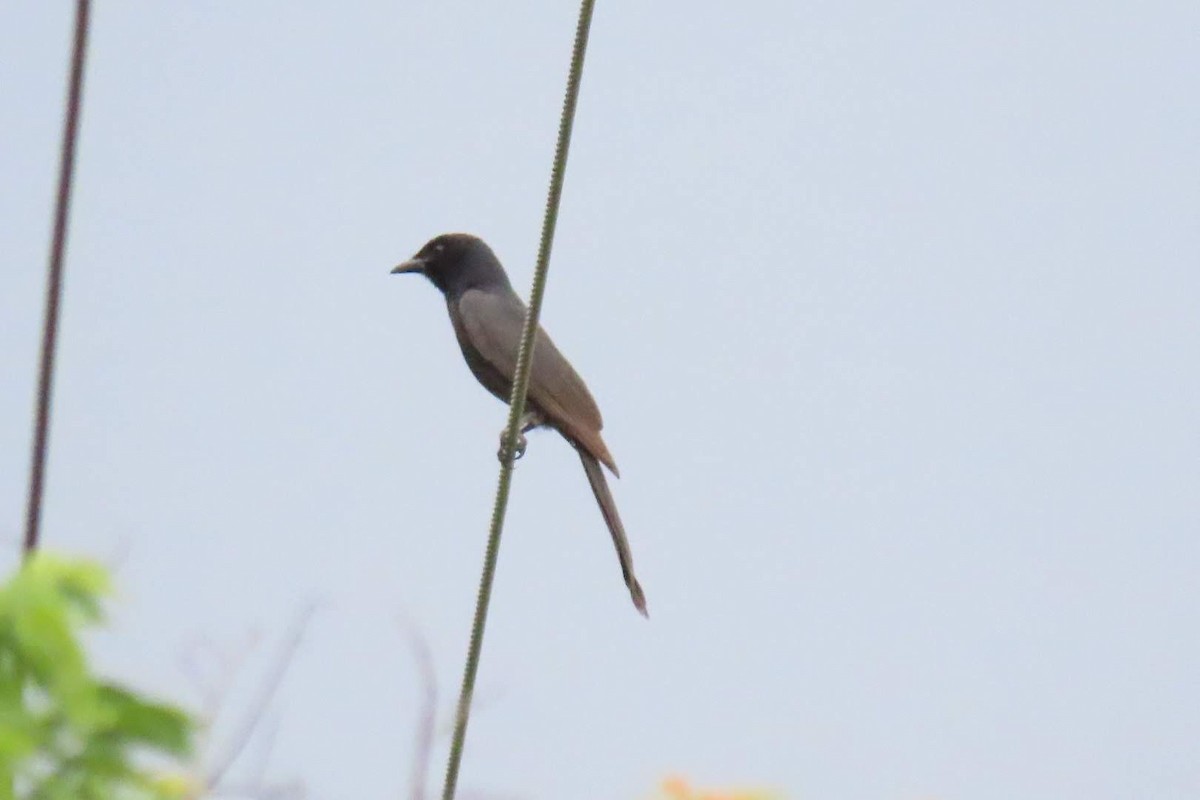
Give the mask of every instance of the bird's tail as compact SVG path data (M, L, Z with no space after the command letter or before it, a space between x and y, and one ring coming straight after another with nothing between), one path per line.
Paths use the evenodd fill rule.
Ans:
M599 461L580 446L578 452L593 493L612 536L625 582L629 590L634 605L642 615L648 617L645 596L634 572L632 555L617 508L609 489Z

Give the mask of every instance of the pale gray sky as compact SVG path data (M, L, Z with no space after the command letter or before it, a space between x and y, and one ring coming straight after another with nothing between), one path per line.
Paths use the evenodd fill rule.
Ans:
M624 478L614 484L652 611L648 624L631 609L609 540L572 451L552 434L535 435L516 475L462 785L521 797L643 798L668 771L711 785L769 785L810 800L1196 798L1200 788L1200 149L1200 6L1193 2L599 3L542 320L594 389ZM437 232L468 229L487 238L527 293L576 11L573 3L364 3L100 3L95 11L66 290L45 526L48 547L121 562L114 631L97 641L102 665L122 678L195 703L179 657L200 636L234 645L256 630L273 643L309 597L323 604L277 704L282 728L270 774L304 780L318 798L396 797L406 783L419 680L396 619L406 613L426 630L449 707L460 673L497 470L494 452L505 409L471 380L433 287L387 271ZM20 530L45 258L70 28L70 4L19 2L0 6L0 527L10 568Z

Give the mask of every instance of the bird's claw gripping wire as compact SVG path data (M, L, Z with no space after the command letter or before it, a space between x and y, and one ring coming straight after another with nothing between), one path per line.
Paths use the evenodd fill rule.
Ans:
M526 451L527 445L527 440L524 433L518 433L515 449L513 456L514 462L522 458ZM497 457L500 462L504 463L506 457L507 431L501 431L500 440L500 445L497 453Z

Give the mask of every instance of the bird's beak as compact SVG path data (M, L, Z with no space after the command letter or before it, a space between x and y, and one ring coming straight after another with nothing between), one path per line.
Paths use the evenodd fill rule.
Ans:
M425 269L426 265L425 261L417 256L398 265L391 270L391 274L416 273L423 273Z

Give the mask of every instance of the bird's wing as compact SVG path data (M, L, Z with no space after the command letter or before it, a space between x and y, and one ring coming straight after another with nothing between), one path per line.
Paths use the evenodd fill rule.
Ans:
M584 382L539 326L528 392L528 399L547 415L548 421L587 450L616 473L615 464L600 435L602 420L600 412ZM480 290L468 290L457 301L462 330L470 347L511 384L525 316L525 306L514 294Z

